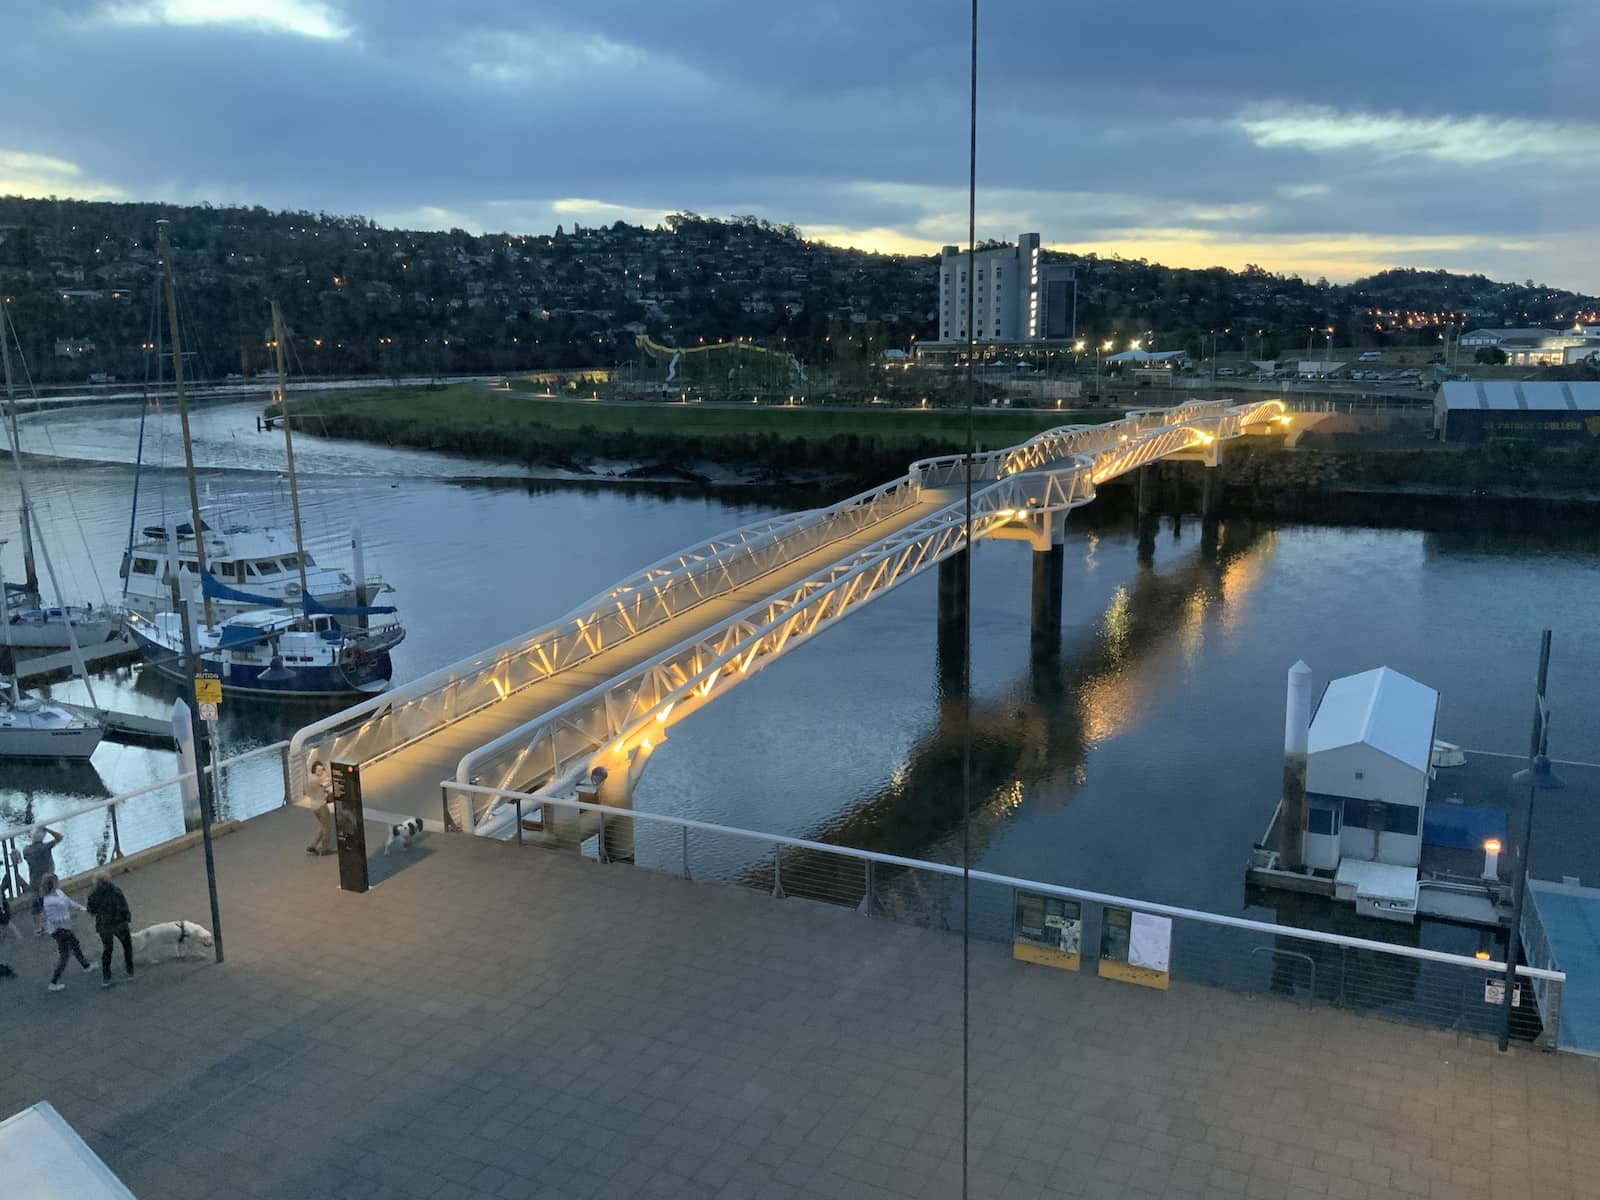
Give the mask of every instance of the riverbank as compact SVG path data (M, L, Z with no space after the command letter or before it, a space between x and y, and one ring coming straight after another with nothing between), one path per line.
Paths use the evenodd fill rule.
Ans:
M520 463L531 471L553 469L570 478L670 479L718 484L763 483L795 476L873 480L900 475L913 459L959 451L966 444L966 414L955 410L750 405L640 404L557 400L461 385L440 388L317 396L294 414L295 427L326 436ZM1062 423L1103 421L1121 415L1116 410L980 410L974 413L974 440L980 450L1009 446Z

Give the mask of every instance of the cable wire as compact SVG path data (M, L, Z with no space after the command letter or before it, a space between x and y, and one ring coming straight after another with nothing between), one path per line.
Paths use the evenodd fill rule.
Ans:
M974 422L975 386L975 262L978 48L978 0L971 0L970 29L968 214L969 226L966 320L967 348L966 408L966 446L964 464L963 607L961 671L962 757L961 800L962 862L962 1200L969 1196L970 1112L970 979L971 897L970 824L972 773L972 687L971 670L972 632L972 476L975 451Z

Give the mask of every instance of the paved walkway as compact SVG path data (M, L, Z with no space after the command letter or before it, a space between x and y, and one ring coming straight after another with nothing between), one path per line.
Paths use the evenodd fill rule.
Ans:
M48 994L43 940L0 944L22 975L0 982L5 1070L0 1075L0 1115L42 1098L52 1101L143 1200L222 1197L756 1197L887 1198L960 1195L960 942L953 937L753 893L463 838L426 838L387 881L363 897L336 891L334 861L302 853L312 817L291 809L260 818L217 844L228 962L160 966L107 993L75 969L66 993ZM1600 1064L1359 1017L1178 983L1166 994L1014 963L1003 946L973 946L973 1197L1512 1197L1539 1200L1600 1196ZM207 917L201 854L185 851L124 879L138 921Z

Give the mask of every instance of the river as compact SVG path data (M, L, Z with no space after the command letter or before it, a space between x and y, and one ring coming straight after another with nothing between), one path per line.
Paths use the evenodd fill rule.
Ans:
M1600 540L1593 531L1425 531L1223 521L1215 547L1204 543L1198 521L1164 521L1148 562L1141 562L1133 524L1093 505L1068 523L1062 654L1053 670L1032 669L1028 623L1031 560L1023 543L982 543L974 554L975 862L992 870L1230 913L1249 911L1241 869L1272 813L1279 783L1285 670L1299 657L1313 666L1318 692L1330 677L1387 664L1441 691L1440 736L1473 748L1513 752L1525 748L1539 629L1555 630L1550 689L1555 757L1600 760L1593 714L1600 706L1600 645L1594 637L1600 582ZM346 560L350 526L362 529L369 565L392 581L410 635L394 655L397 683L531 629L672 550L769 513L837 498L553 484L449 456L306 437L295 439L308 540L322 561ZM639 808L912 855L952 859L959 846L959 726L940 688L935 658L935 579L926 573L745 682L736 695L679 723L653 759L635 798ZM30 482L69 599L115 598L129 515L138 414L105 408L49 414L24 423ZM193 420L203 496L215 512L288 525L281 435L255 432L253 401L199 409ZM84 772L7 765L0 786L0 823L17 823L170 776L172 754L105 743ZM185 502L173 419L151 419L141 486L141 521ZM228 702L220 729L225 753L285 738L307 713ZM127 670L94 681L100 703L160 715L175 695L168 683ZM243 816L274 798L275 761L230 782L227 809ZM150 839L172 826L170 797L130 811L123 837ZM10 579L19 574L14 517L0 523ZM0 497L15 494L10 464L0 468ZM77 682L56 693L81 698Z

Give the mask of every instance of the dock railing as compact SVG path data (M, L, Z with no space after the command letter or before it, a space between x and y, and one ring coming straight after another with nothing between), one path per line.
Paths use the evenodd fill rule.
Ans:
M100 866L187 834L183 786L194 778L191 773L183 773L105 798L89 801L40 816L28 824L0 824L0 885L16 896L27 886L20 855L35 824L43 824L63 835L63 843L55 855L59 874L63 877ZM259 790L263 774L274 774L269 760L275 759L285 804L289 801L287 762L288 741L282 741L218 760L211 768L215 788L217 820L232 816L230 797L244 775L252 792Z
M1285 998L1312 1008L1321 1006L1480 1035L1495 1035L1502 1020L1504 962L1379 940L1280 925L974 869L970 872L972 936L1002 943L1012 941L1016 896L1021 891L1076 903L1081 913L1084 972L1095 970L1108 909L1171 919L1171 975L1178 980ZM447 827L459 827L462 814L479 829L495 824L491 810L498 810L500 829L510 840L564 847L605 863L607 841L625 826L633 852L633 865L690 879L757 889L778 898L801 898L874 917L959 933L962 927L962 869L957 865L815 842L807 839L580 801L567 797L445 782L441 784ZM1519 965L1513 1034L1546 1047L1554 1047L1559 1029L1563 971Z

